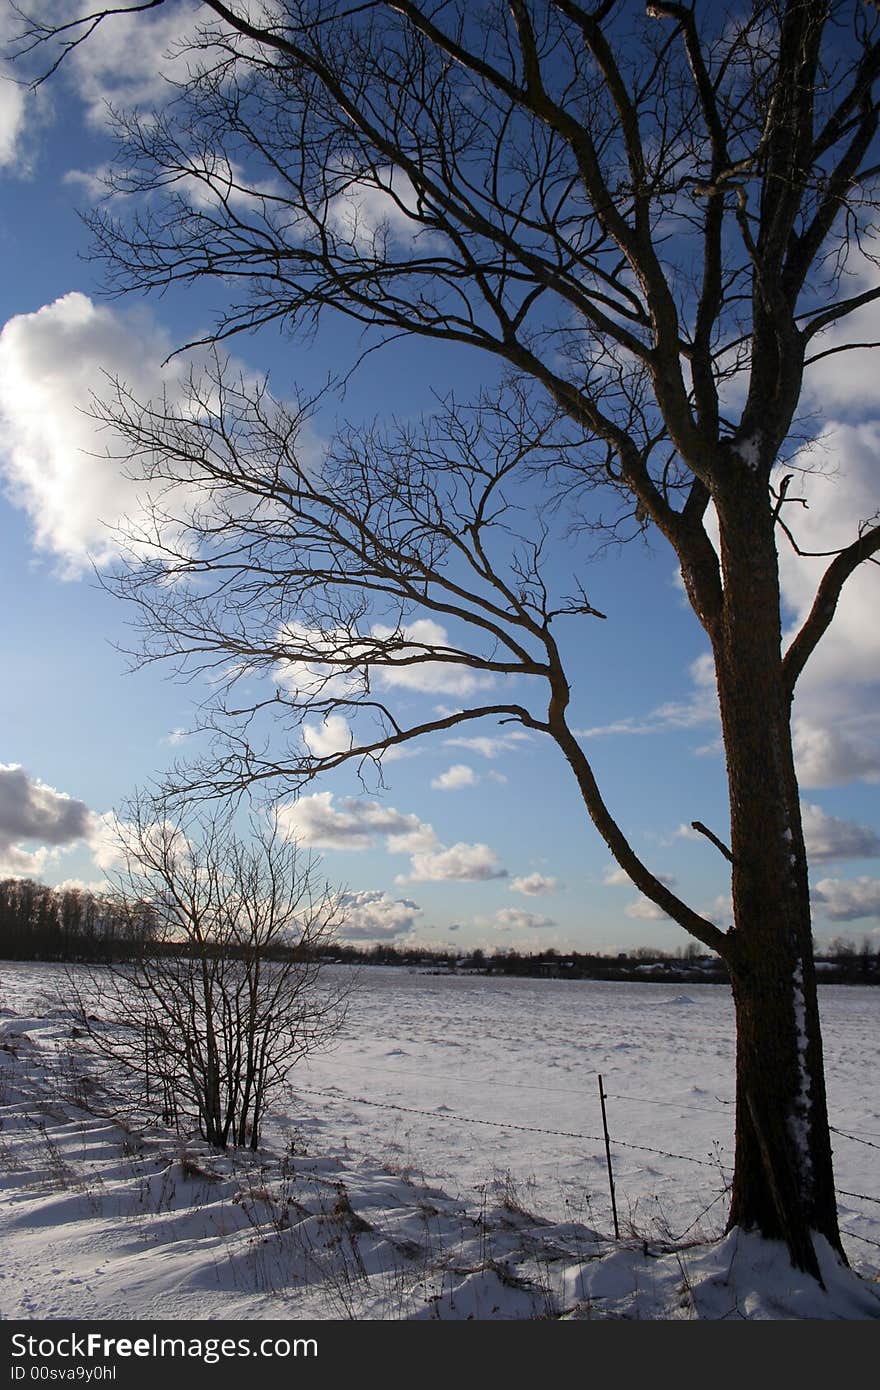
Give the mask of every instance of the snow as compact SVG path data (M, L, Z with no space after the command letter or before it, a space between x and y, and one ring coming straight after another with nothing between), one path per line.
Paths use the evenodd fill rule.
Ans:
M244 1319L296 1318L859 1319L880 1316L880 1212L873 1159L880 1144L880 1104L869 1081L877 1069L876 989L827 985L820 992L842 1230L852 1271L819 1242L825 1290L792 1270L783 1248L738 1230L722 1237L732 1150L733 1013L726 988L694 983L685 995L660 985L428 975L380 967L361 971L347 1028L336 1049L297 1066L257 1153L216 1153L197 1138L100 1113L95 1080L81 1071L70 1021L54 993L65 977L57 967L2 963L0 969L0 1203L4 1232L0 1314L3 1318ZM613 1240L596 1073L605 1081L622 1239Z
M804 1179L812 1184L813 1173L807 1122L806 1118L809 1112L811 1089L807 1058L808 1043L802 962L798 960L793 973L793 992L797 1041L797 1060L799 1081L796 1111L789 1118L789 1127L798 1157L798 1168Z
M759 434L755 434L745 438L732 446L733 450L751 471L756 472L760 464L761 450L761 438Z

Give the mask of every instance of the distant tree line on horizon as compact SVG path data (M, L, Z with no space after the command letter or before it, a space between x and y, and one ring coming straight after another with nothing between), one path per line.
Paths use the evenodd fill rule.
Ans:
M55 889L28 879L0 879L0 959L41 960L59 962L95 962L124 959L130 955L136 940L142 940L146 924L137 922L130 913L119 913L109 897L71 886Z
M492 975L621 981L631 980L722 983L729 979L723 960L714 955L702 954L691 942L675 952L646 946L616 953L562 952L552 947L528 953L508 947L489 952L479 948L458 951L414 945L410 946L388 942L367 946L344 944L337 946L334 958L339 964L379 964L454 973L483 973ZM816 955L820 980L830 983L880 984L880 950L866 936L860 948L848 940L837 938L826 947L817 944Z
M150 907L145 902L137 912L122 907L111 897L73 886L55 889L28 879L0 879L0 959L94 963L124 960L149 947L152 931ZM386 965L449 972L476 972L508 976L620 980L649 979L724 982L728 977L723 961L715 955L702 954L693 942L675 951L645 946L617 953L561 951L553 947L528 953L512 948L500 948L490 952L478 947L459 950L389 942L366 944L336 941L331 960L340 964ZM859 947L852 940L837 938L815 949L821 979L833 983L880 984L880 948L866 936ZM169 944L153 943L152 950L167 953Z

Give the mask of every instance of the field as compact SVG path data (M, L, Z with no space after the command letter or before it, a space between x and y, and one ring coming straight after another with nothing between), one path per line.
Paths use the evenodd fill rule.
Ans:
M0 1201L7 1235L0 1312L5 1318L118 1317L526 1318L540 1316L671 1318L878 1317L880 1101L872 1081L878 1070L877 989L829 986L820 991L843 1240L858 1281L827 1258L825 1298L790 1274L780 1250L736 1232L721 1242L732 1154L733 1012L726 988L434 975L376 967L359 972L345 1031L334 1049L297 1066L256 1155L213 1153L197 1138L110 1117L82 1066L57 992L65 985L61 968L13 963L0 966L2 1125L0 1132ZM597 1082L604 1077L621 1239L615 1242Z

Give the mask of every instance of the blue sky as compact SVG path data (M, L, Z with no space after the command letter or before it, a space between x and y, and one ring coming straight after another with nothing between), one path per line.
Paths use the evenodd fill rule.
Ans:
M6 77L0 95L0 249L5 272L0 283L0 474L0 580L3 586L3 680L0 684L0 873L98 885L111 862L105 819L134 792L199 744L190 736L206 687L178 684L159 666L132 672L120 648L133 643L126 608L100 588L95 572L113 553L107 526L134 505L131 488L99 453L102 442L82 410L109 369L148 394L180 368L160 366L172 347L201 333L211 321L211 294L173 293L147 304L101 299L100 268L84 258L89 240L76 211L90 207L94 176L111 153L104 102L160 101L162 57L186 6L138 22L136 49L122 20L76 54L55 81L30 98ZM678 947L689 939L615 876L608 853L586 817L569 770L553 745L488 724L424 743L386 768L386 789L366 792L347 769L306 790L286 823L322 855L325 875L349 892L349 927L352 937L525 949ZM632 544L588 568L590 600L608 619L566 628L574 725L591 753L608 803L651 869L674 880L679 895L726 926L729 884L718 851L686 828L696 818L726 836L725 778L705 639L683 600L671 553L659 537L651 546ZM819 937L876 935L880 929L880 718L878 714L878 569L867 566L845 593L838 618L798 696L795 725ZM800 521L804 546L822 550L851 540L858 522L876 510L880 415L869 353L829 358L810 378L805 400L823 443L823 475L805 479L811 505ZM432 408L432 387L470 392L486 367L467 349L399 343L365 358L344 393L328 396L314 429L329 438L336 418L411 417ZM235 355L249 370L270 371L276 392L313 391L359 353L353 331L330 320L308 348L267 333L235 342ZM789 621L808 609L821 564L784 554L782 574ZM405 707L428 715L451 697L429 680L399 693ZM857 322L865 341L879 338L874 307ZM561 550L554 560L563 570L578 558ZM866 259L853 274L875 274Z

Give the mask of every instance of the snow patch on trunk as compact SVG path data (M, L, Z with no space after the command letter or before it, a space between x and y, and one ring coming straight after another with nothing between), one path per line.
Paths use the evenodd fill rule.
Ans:
M802 961L798 959L793 974L793 995L797 1041L798 1088L792 1113L789 1117L788 1124L798 1158L798 1166L805 1185L812 1186L813 1168L810 1147L810 1132L808 1119L811 1100L811 1084L807 1061L807 1051L806 1002L805 998Z
M760 464L761 448L761 435L756 432L731 446L732 450L752 472L757 472Z

